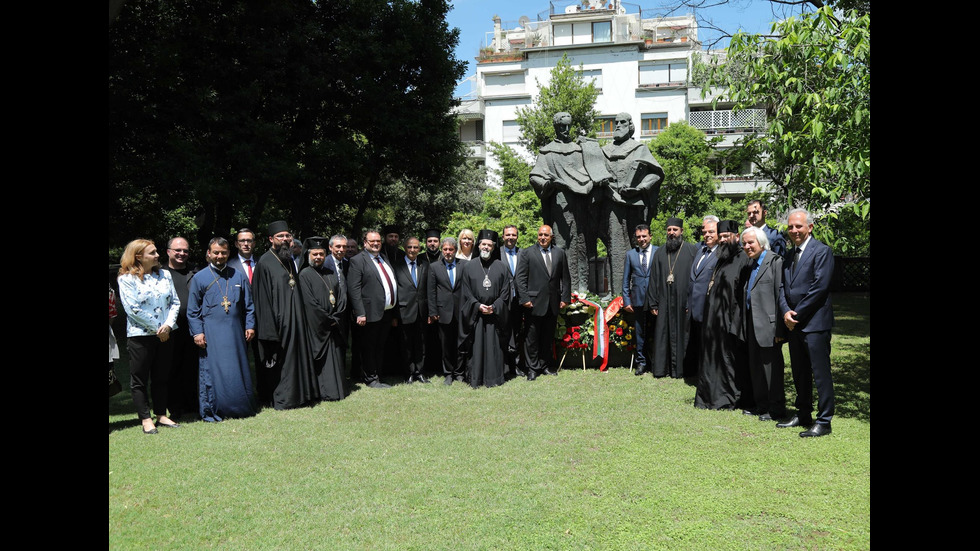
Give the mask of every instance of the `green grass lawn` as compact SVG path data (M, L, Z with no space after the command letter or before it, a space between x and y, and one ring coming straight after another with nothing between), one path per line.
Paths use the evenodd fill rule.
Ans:
M142 435L127 390L109 400L109 542L112 549L865 549L870 548L870 297L864 293L834 295L838 322L833 339L833 364L837 404L832 436L801 440L798 429L780 429L736 411L706 411L693 408L694 388L681 380L636 378L625 368L613 368L607 373L564 368L557 377L512 381L498 388L474 390L463 384L397 385L385 391L359 387L346 400L290 411L263 410L257 417L214 424L189 422L155 436ZM787 351L787 401L792 406L793 390Z

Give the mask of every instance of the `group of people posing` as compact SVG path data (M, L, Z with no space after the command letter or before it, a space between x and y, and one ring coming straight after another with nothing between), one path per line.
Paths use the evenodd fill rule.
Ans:
M426 374L439 373L445 385L467 381L472 387L501 385L507 378L555 375L554 336L560 310L572 301L569 263L564 250L553 245L552 227L541 225L534 247L518 249L518 229L503 227L502 241L493 229L441 238L438 230L402 240L397 226L364 233L360 252L355 241L341 235L295 240L285 220L268 225L269 251L255 259L256 233L244 228L235 235L235 248L223 237L208 242L206 267L193 270L186 238L170 239L165 267L153 242L135 239L125 249L118 278L121 304L126 314L132 395L145 433L156 433L156 426L177 427L176 418L195 410L207 422L255 414L260 404L284 410L348 396L351 377L371 388L388 388L381 378L388 366L397 365L407 383L430 383ZM829 434L834 405L829 363L831 312L829 290L834 258L829 248L813 239L810 215L801 209L790 212L788 233L795 246L787 256L783 235L766 226L764 204L750 202L745 226L709 216L704 221L700 247L683 241L683 220L669 218L663 247L651 246L649 226L635 226L636 247L626 253L622 284L624 307L635 319L637 374L697 378L696 406L711 409L740 409L783 427L804 427L801 437ZM786 419L781 342L788 340L797 395L795 416ZM253 392L247 349L252 346L258 393ZM819 397L817 418L812 418L812 385L815 378ZM150 416L149 386L157 424Z
M424 372L440 372L446 385L465 381L474 387L502 385L507 374L535 379L542 374L554 374L553 338L559 310L570 302L569 270L563 251L551 245L552 228L542 225L534 249L517 249L518 229L510 225L503 230L504 256L498 249L498 232L462 230L458 240L431 229L425 236L425 251L416 236L402 240L397 227L365 232L360 253L354 240L341 235L296 240L284 220L268 225L269 251L255 258L255 232L242 228L235 237L236 255L227 240L217 236L208 243L206 267L193 269L187 240L179 236L168 241L165 267L153 242L141 238L126 245L118 278L122 308L126 312L133 400L146 434L156 434L156 426L178 427L173 419L196 410L205 421L253 415L260 405L286 409L347 397L351 372L370 388L388 388L381 378L386 365L404 365L408 383L430 383ZM253 393L247 350L250 342L255 360L257 393ZM152 420L147 389L151 389L156 425ZM345 365L349 348L352 370Z
M710 409L741 409L745 414L758 416L760 421L775 421L778 428L802 427L801 438L829 435L835 406L830 364L830 335L833 317L829 290L835 262L830 247L812 238L813 222L810 214L801 208L789 211L787 232L794 247L787 251L783 234L766 224L766 209L761 201L750 201L745 223L708 216L703 219L701 245L694 245L683 240L683 219L669 218L666 224L666 241L662 247L651 246L648 226L637 226L635 236L638 246L627 254L623 284L624 309L635 313L638 376L652 370L653 376L696 379L695 407ZM786 416L782 343L788 341L796 396L796 415ZM811 394L815 380L818 394L818 412L814 419Z

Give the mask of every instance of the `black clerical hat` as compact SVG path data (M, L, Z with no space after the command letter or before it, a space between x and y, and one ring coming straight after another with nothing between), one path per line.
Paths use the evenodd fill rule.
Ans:
M328 249L329 238L318 236L311 236L313 237L306 238L303 243L303 247L304 251L309 251L313 249Z
M284 232L290 232L287 222L282 220L278 220L273 222L268 225L268 235L273 236L279 233Z
M427 239L431 237L435 237L437 238L441 237L441 234L439 230L433 229L428 229L425 233L425 238Z
M682 218L672 217L667 219L665 227L675 226L678 227L683 228L683 222L684 222Z
M397 234L401 234L399 226L394 224L391 224L383 226L382 231L382 238L392 233Z
M479 231L476 241L478 245L482 240L486 239L491 240L496 246L498 239L498 233L495 231L487 229L483 229Z
M730 233L734 233L738 232L738 228L737 223L733 220L720 220L717 225L717 230L718 234L727 232Z

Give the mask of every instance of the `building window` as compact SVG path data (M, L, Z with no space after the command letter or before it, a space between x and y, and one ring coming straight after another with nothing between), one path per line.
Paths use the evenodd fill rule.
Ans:
M650 137L654 136L663 130L668 126L667 116L666 113L656 113L652 114L642 114L641 121L641 137Z
M515 72L513 73L490 73L484 74L484 95L487 96L521 94L525 94L525 76L524 72Z
M687 65L686 61L675 61L673 62L657 63L640 65L639 70L639 86L647 86L682 85L687 83Z
M609 116L607 117L601 117L596 120L600 123L600 128L597 134L597 138L611 138L613 135L615 124L615 116Z
M502 136L503 143L518 143L520 139L521 133L519 125L516 120L511 120L507 121L503 121Z
M612 34L611 21L604 21L602 22L598 22L592 23L592 41L596 43L608 42L612 42Z
M593 70L583 70L583 79L586 83L590 80L594 83L596 88L601 92L603 87L602 76L602 69L595 69Z
M612 42L612 30L611 21L603 21L599 22L589 22L559 23L553 25L554 45L559 46L564 45L598 43L603 43Z

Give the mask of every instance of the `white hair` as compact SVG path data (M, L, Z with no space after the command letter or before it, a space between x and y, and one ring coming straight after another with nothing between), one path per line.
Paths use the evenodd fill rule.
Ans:
M755 226L751 226L745 229L741 234L744 243L744 236L747 234L752 233L755 237L760 246L765 250L771 250L769 240L765 232Z

